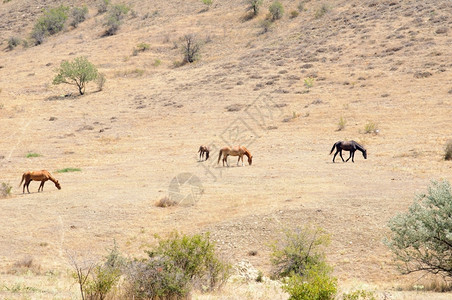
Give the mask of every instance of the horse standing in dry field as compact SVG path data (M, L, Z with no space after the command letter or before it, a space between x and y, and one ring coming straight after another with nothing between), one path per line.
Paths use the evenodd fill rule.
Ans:
M22 179L19 185L19 188L22 184L22 182L24 182L23 189L23 193L25 192L25 188L26 186L27 190L29 194L29 185L31 181L41 181L41 183L38 189L38 192L43 190L44 184L47 180L51 180L60 191L61 187L57 179L54 178L49 172L45 170L40 170L42 171L29 171L25 172L22 176Z
M210 149L206 146L205 145L201 145L199 149L198 153L200 153L200 160L201 162L204 158L204 153L206 157L205 161L206 160L208 160L209 156Z
M364 158L367 159L367 152L365 148L356 142L352 140L353 141L339 141L334 144L330 152L330 156L333 151L336 147L336 152L334 155L333 160L333 164L337 154L339 153L341 158L344 162L344 160L342 156L342 150L349 151L350 151L350 157L346 160L345 161L346 162L351 158L352 158L352 162L354 162L354 154L356 150L358 150L362 152Z
M252 156L250 152L243 146L238 146L231 148L227 147L223 147L219 152L219 156L217 164L218 164L220 160L222 155L223 155L223 167L226 161L227 166L229 167L228 161L227 160L228 156L239 156L237 163L237 165L239 165L239 161L242 160L242 167L243 165L243 157L245 154L248 158L248 162L250 166L252 163Z

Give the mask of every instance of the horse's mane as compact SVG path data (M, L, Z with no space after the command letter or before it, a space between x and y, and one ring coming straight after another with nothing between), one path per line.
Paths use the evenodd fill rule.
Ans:
M352 140L353 143L355 143L357 148L362 151L366 151L366 150L363 146L356 142L357 141Z
M243 146L241 146L242 150L243 150L245 155L247 155L248 158L250 158L251 154L247 148Z

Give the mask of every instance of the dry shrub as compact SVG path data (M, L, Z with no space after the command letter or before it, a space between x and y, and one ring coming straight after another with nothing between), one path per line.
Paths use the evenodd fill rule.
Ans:
M10 269L6 272L9 274L17 275L24 274L31 272L34 274L39 275L41 272L41 266L35 262L33 258L31 257L26 257L14 263Z
M444 159L447 160L452 160L452 140L449 140L446 145Z
M167 196L164 197L160 199L161 200L156 201L155 206L160 207L165 207L176 206L177 204L177 202L171 199Z

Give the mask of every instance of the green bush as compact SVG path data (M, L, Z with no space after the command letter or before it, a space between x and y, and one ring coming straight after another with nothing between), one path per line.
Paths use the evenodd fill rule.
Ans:
M446 145L444 159L447 160L452 160L452 140L449 140Z
M260 8L263 2L263 0L247 0L248 6L248 10L252 10L254 16L258 15Z
M230 266L221 261L217 256L215 252L215 245L209 238L209 234L188 236L176 233L172 233L168 239L163 239L159 238L159 244L155 249L148 251L148 259L141 261L134 261L130 263L127 269L127 280L129 284L129 294L138 299L178 299L188 296L192 288L198 289L202 291L211 291L220 288L226 281L229 276Z
M106 16L105 25L107 28L105 34L105 35L110 36L116 34L124 18L128 13L131 9L126 5L122 4L118 4L110 7Z
M321 228L314 229L305 227L307 228L292 231L286 230L284 239L278 243L273 244L272 247L271 260L274 267L273 273L275 277L282 277L289 276L292 274L303 276L308 267L317 265L323 263L324 259L323 247L328 245L330 241L329 235L327 235Z
M373 292L368 291L364 290L356 290L348 293L344 293L342 297L343 297L343 300L377 300Z
M87 6L82 6L84 7L77 7L73 8L71 12L72 18L70 25L74 27L74 28L78 26L78 25L86 20L86 17L88 13L88 9Z
M213 3L213 0L201 0L209 9L210 7Z
M337 279L331 276L332 268L323 263L316 265L310 265L303 276L294 273L284 284L281 288L290 295L289 300L333 300L337 292Z
M98 76L98 72L97 68L84 57L77 57L73 62L63 61L57 71L58 73L54 79L52 84L59 84L63 83L67 84L76 85L78 89L81 96L85 93L85 87L88 82L95 80Z
M279 1L275 1L270 5L269 9L271 20L274 21L282 18L284 11L283 5Z
M107 11L109 6L111 2L111 0L98 0L96 4L98 12L98 14L102 14L106 12Z
M55 34L63 30L66 21L68 16L69 7L61 5L59 7L53 8L45 11L43 16L38 19L32 31L32 37L35 41L36 46L42 43L47 36Z
M440 182L433 181L429 187L427 194L419 194L415 199L413 204L409 207L408 212L399 214L391 219L388 224L391 231L391 236L385 243L393 253L403 274L423 271L441 275L446 278L452 279L452 195L450 183L444 180Z
M12 50L20 44L21 40L20 38L16 37L10 37L8 40L8 49L11 50Z

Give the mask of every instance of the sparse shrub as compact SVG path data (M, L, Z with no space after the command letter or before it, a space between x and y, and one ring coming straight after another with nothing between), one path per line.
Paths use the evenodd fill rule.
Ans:
M269 31L270 31L272 24L271 20L267 19L265 19L260 22L260 26L262 29L262 34L267 33Z
M159 59L155 59L153 65L155 67L156 67L160 66L161 62L161 60Z
M184 56L183 62L188 63L192 63L199 59L200 52L201 46L200 42L198 42L196 36L193 34L188 34L183 37L182 51Z
M97 87L98 87L98 91L102 91L105 83L106 81L106 77L104 73L98 73L98 75L96 79Z
M117 4L110 7L106 16L105 25L107 28L105 34L105 35L110 36L116 34L124 18L130 10L131 9L127 6L123 4Z
M2 182L1 186L0 187L0 197L4 198L10 195L11 194L12 186L8 183Z
M259 269L258 274L255 280L257 281L255 282L263 282L263 275L262 270L261 272Z
M344 293L342 297L343 299L344 300L377 300L373 292L368 291L364 290L356 290L348 293Z
M302 2L301 0L297 6L297 10L300 12L303 12L305 9L303 0Z
M128 265L127 270L128 294L138 299L181 299L188 296L193 288L199 289L202 291L210 291L218 288L225 283L229 276L230 266L220 261L215 252L215 245L209 238L209 234L188 236L172 233L168 239L163 239L159 238L159 244L154 250L148 251L148 259L139 261L133 261Z
M41 155L37 153L35 153L29 152L31 153L27 153L26 158L40 157Z
M330 11L330 6L328 4L324 3L317 9L317 11L315 13L315 18L318 19L322 17L327 13Z
M275 20L281 19L284 13L284 8L280 1L276 1L272 3L269 8L270 16L272 21L277 21Z
M7 272L7 274L22 275L31 272L36 275L39 275L41 272L41 265L36 263L33 257L28 256L20 260L15 262Z
M339 121L337 131L341 131L341 130L345 129L346 121L346 119L341 116Z
M263 2L263 0L247 0L248 8L248 10L252 10L254 16L258 15L260 8Z
M208 9L212 6L213 2L213 0L201 0L207 7Z
M161 200L156 201L155 206L160 207L165 207L176 206L177 204L177 202L171 199L167 196L164 197L160 199Z
M8 40L8 49L11 50L12 50L20 44L21 40L20 38L16 37L10 37Z
M111 0L98 0L96 6L97 6L98 14L102 14L106 12L107 11L110 4L111 4Z
M446 145L444 159L447 160L452 160L452 140L449 140Z
M98 70L92 63L88 61L86 57L77 57L73 62L63 61L57 71L58 73L54 79L53 82L55 85L63 83L67 84L76 85L81 96L85 93L85 87L88 82L95 80L98 76Z
M378 126L375 122L369 121L369 122L365 124L364 131L365 134L374 134L378 133Z
M320 228L313 229L308 227L294 231L286 230L284 240L272 245L272 256L271 260L274 267L273 274L277 277L289 276L295 274L302 276L306 274L306 269L311 266L322 264L324 261L324 254L321 247L328 245L330 240L328 235Z
M137 47L138 51L139 51L143 52L148 50L150 49L150 45L146 43L141 43L137 45Z
M38 19L33 29L32 33L32 37L35 41L35 44L38 45L42 43L47 36L55 34L63 30L66 21L68 17L69 8L65 6L61 5L59 7L53 8L45 11L43 16Z
M88 9L87 6L82 6L84 7L74 7L71 12L72 18L72 20L70 24L72 26L75 28L81 23L85 21L88 13Z
M314 84L315 79L311 77L307 77L309 78L305 78L304 81L304 86L308 89L312 88Z
M289 277L289 278L281 288L290 295L289 300L334 300L337 292L337 279L331 276L332 268L324 263L316 265L309 265L305 271L304 275L295 274Z
M434 274L440 274L445 278L452 279L452 269L451 265L452 257L452 195L450 183L444 179L442 182L433 181L428 188L428 194L418 194L413 203L409 208L408 212L399 214L392 218L388 223L391 233L390 239L385 241L386 244L393 253L402 273L407 274L420 271L424 271Z
M55 172L59 173L63 173L74 172L78 172L82 170L78 168L63 168L65 169L60 169Z
M294 18L298 17L299 13L297 10L292 10L290 13L290 18Z

